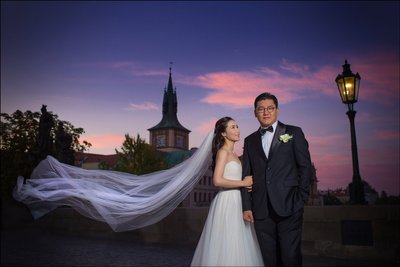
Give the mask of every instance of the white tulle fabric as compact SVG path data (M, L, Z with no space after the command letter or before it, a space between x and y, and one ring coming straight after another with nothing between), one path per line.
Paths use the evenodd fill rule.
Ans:
M192 259L191 266L263 266L263 262L253 224L243 220L242 211L241 195L239 189L229 189L227 190L221 190L215 197L210 207L208 215L199 241ZM230 161L225 165L224 174L224 179L241 180L242 170L241 164L235 161Z
M32 215L36 219L63 205L70 206L83 215L96 220L108 223L113 230L117 232L132 230L153 224L164 218L176 208L192 190L198 181L208 169L211 162L211 145L214 132L210 132L201 145L190 158L170 169L139 176L126 173L103 170L88 170L60 163L54 158L49 156L34 169L30 178L24 182L24 177L19 177L13 195L15 199L25 204L30 208Z

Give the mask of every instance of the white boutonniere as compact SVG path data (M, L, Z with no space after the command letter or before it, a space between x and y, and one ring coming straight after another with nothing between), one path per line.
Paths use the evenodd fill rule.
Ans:
M287 143L288 142L292 139L293 139L293 135L285 134L284 135L280 135L279 138L279 140L283 142L283 143Z

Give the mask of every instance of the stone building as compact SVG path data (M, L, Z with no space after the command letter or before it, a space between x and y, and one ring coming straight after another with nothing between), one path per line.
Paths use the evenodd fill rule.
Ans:
M182 151L188 150L189 144L189 135L190 131L181 125L177 117L177 101L176 88L173 88L171 69L170 67L169 79L167 88L164 89L163 105L162 112L162 118L160 122L156 125L147 130L150 132L150 144L158 150L163 152Z
M150 133L150 145L163 153L166 160L170 167L180 163L188 158L195 152L195 148L189 150L189 136L190 130L186 129L179 121L177 115L178 105L176 89L173 86L171 69L170 67L168 84L164 91L162 115L161 121L156 125L148 129ZM180 206L187 207L200 207L209 206L213 198L218 191L218 188L214 187L212 180L212 172L211 167L200 180L193 190L185 199Z

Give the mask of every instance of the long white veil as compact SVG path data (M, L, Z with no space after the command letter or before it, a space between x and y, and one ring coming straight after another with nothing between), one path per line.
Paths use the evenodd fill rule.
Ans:
M156 223L165 217L177 207L191 191L210 166L211 160L211 147L213 136L213 131L211 131L201 145L191 157L183 162L169 169L139 176L121 172L102 170L88 170L60 163L50 155L38 165L32 173L30 178L25 181L23 177L18 177L17 184L13 191L13 195L15 199L25 204L30 208L32 215L36 219L62 205L70 206L83 215L96 220L108 223L113 230L117 232L132 230Z

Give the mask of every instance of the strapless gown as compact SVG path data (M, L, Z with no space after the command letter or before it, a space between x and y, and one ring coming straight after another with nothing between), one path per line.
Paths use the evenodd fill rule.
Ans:
M220 191L212 201L206 221L199 241L196 248L191 264L191 266L263 266L263 262L259 246L257 240L253 224L243 220L240 189L226 189ZM241 180L242 171L242 167L240 163L236 161L230 161L225 165L224 174L224 178L234 180Z

